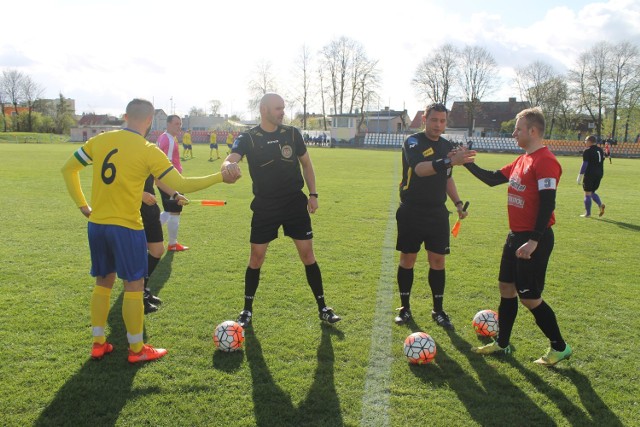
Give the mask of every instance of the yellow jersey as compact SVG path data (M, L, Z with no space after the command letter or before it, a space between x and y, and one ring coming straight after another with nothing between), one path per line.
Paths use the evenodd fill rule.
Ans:
M184 133L183 138L183 139L182 143L186 145L190 145L192 144L191 135L190 133Z
M234 137L232 133L229 133L226 140L226 144L229 146L233 145L234 141Z
M210 144L216 144L217 142L217 134L214 132L212 132L210 136Z

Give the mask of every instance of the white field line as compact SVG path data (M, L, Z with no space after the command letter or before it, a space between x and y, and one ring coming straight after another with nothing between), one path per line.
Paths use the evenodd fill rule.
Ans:
M391 308L396 280L395 276L396 266L394 262L396 227L395 213L398 205L398 191L397 186L393 185L393 192L388 209L388 219L382 251L381 270L377 290L377 295L372 327L370 353L362 400L361 426L390 426L389 415L392 355L391 351L392 341L392 328L393 322ZM397 173L397 169L394 173L394 183Z

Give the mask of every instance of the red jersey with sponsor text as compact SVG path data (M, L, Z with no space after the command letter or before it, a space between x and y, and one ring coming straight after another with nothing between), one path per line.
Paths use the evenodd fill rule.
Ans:
M534 230L540 204L539 191L556 190L562 173L562 169L554 154L545 146L530 154L526 153L520 156L512 163L503 167L500 172L509 180L508 197L508 214L510 230L516 232ZM552 226L555 222L555 214L552 213L548 226Z

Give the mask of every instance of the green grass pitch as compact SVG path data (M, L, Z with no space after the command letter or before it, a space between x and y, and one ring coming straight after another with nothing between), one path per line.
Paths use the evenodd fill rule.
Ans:
M640 341L638 255L640 244L640 162L615 158L605 165L605 176L599 193L608 207L604 218L581 219L583 192L575 181L582 160L577 157L560 157L564 171L558 191L556 245L548 271L545 298L556 312L563 335L575 350L572 359L551 369L532 364L549 346L528 311L521 305L512 340L518 351L511 357L481 357L468 350L479 343L470 323L477 310L498 308L497 274L500 252L507 230L505 185L490 189L459 167L453 171L462 200L471 200L469 213L447 259L445 307L458 329L449 334L431 322L426 255L420 254L412 296L412 307L417 327L433 336L439 349L433 364L409 367L402 353L402 340L414 330L393 325L394 309L399 306L396 281L395 216L400 168L400 152L311 148L317 178L320 208L313 217L315 250L324 279L326 300L344 319L334 327L322 327L293 244L281 235L269 248L255 302L253 331L248 331L242 351L229 354L215 351L211 333L219 322L235 318L242 307L244 270L248 261L251 188L246 162L241 164L245 176L235 185L220 184L190 196L196 199L227 199L225 207L187 206L184 211L178 239L192 250L164 256L150 284L165 302L159 312L146 316L145 331L148 343L169 349L166 359L136 367L126 363L126 336L121 314L122 284L115 284L107 334L116 351L97 363L88 358L91 340L89 303L92 286L85 220L68 196L59 168L79 144L0 144L1 219L0 272L0 417L3 425L215 425L220 426L383 425L635 425L640 417L638 345ZM220 161L208 162L208 145L194 145L195 159L184 162L185 176L196 176L219 170ZM476 162L486 169L495 169L516 158L512 154L480 154ZM90 170L81 172L85 193L89 195Z

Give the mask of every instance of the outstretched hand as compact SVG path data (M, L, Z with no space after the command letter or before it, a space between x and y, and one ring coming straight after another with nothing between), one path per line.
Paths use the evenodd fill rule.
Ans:
M454 165L461 165L469 163L473 163L475 161L475 157L477 153L476 151L470 150L464 147L460 147L454 150L453 150L448 153L447 157L451 159L451 163Z
M222 177L225 183L235 183L242 175L241 170L237 163L229 163L225 165L221 168Z

